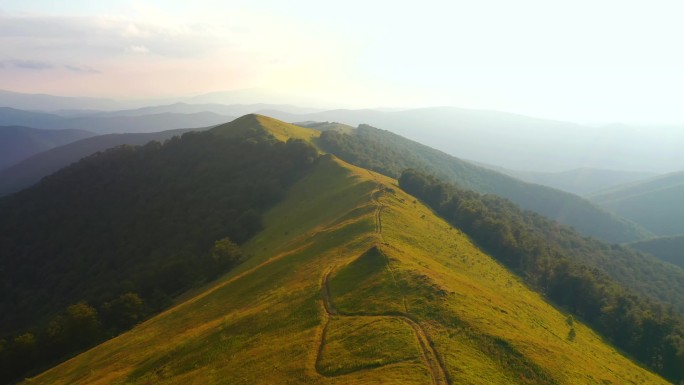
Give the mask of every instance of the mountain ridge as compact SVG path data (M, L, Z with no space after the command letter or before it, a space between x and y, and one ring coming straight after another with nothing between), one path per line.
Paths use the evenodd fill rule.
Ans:
M204 127L223 123L233 120L234 117L221 115L210 112L200 112L187 114L175 113L164 113L135 116L102 116L93 115L64 117L54 114L27 111L4 107L0 107L0 125L23 125L45 129L84 129L98 134L154 132L162 130L177 129L193 127Z
M635 222L657 235L662 236L675 236L684 233L684 223L681 219L684 215L684 207L680 204L681 198L684 194L684 171L661 175L642 181L619 186L594 194L589 197L592 201L603 207Z
M400 190L392 180L328 157L288 193L288 197L268 214L266 230L247 243L244 251L251 257L230 274L213 285L209 289L150 320L123 335L31 379L31 383L101 383L125 381L133 384L151 382L168 383L239 381L254 383L292 382L303 383L366 383L371 380L405 384L438 383L508 384L513 383L597 383L631 381L638 383L667 383L614 354L614 349L605 347L593 333L577 322L574 343L551 333L567 332L566 317L547 305L480 252L453 229ZM402 322L394 323L379 314L389 304L380 298L403 302L394 281L404 288L405 301L443 364L446 378L438 377L420 357L420 344ZM375 254L370 263L380 263L377 273L348 268L369 252ZM338 334L349 329L348 338L364 340L358 351L346 350ZM383 341L399 348L393 356L384 356L371 345ZM360 295L364 287L380 295L378 299ZM348 310L326 310L326 301L337 309L355 309L347 316L340 315ZM559 354L574 364L552 359ZM379 323L386 333L373 328L371 322ZM448 256L455 250L461 250L457 259ZM500 322L515 324L501 330ZM416 228L407 232L405 223L410 223ZM332 358L341 366L328 366ZM378 316L365 318L360 311ZM538 323L524 321L539 316ZM459 240L450 242L450 232ZM182 326L195 319L193 327Z
M121 145L143 145L153 140L162 142L173 137L189 131L201 131L205 129L183 129L164 131L156 133L116 134L107 134L90 137L38 153L16 164L0 171L0 197L19 191L36 183L45 177L85 157L104 150Z
M397 178L404 169L411 168L422 170L459 185L483 193L490 193L504 197L523 207L565 224L573 226L584 235L591 236L608 242L617 243L647 238L653 235L638 225L609 213L585 199L572 194L548 187L525 182L499 172L475 165L422 144L407 139L389 131L379 129L366 125L360 125L356 130L343 132L325 131L317 141L320 147L350 162Z
M52 148L67 144L96 135L95 133L83 130L76 129L54 130L46 130L23 126L0 126L0 171L12 166L34 155Z

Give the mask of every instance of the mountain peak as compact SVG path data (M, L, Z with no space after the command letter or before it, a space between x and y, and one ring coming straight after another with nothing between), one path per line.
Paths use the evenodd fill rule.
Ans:
M314 138L319 136L321 133L315 130L294 125L273 118L258 114L251 113L238 118L230 122L213 128L211 132L219 135L231 137L252 137L265 134L270 135L281 141L286 141L289 139L298 139L310 141Z

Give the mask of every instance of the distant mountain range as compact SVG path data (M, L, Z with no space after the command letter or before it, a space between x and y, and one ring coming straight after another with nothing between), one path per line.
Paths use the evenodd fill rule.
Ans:
M178 129L152 133L122 134L110 134L91 137L38 153L12 166L0 171L0 197L21 190L38 182L42 178L51 174L96 152L121 145L142 145L154 140L162 142L167 139L192 130L200 131L204 129ZM61 132L59 131L46 130L50 132Z
M590 199L601 206L637 223L657 235L664 236L671 236L684 234L684 206L681 201L684 196L684 172L677 172L659 176L643 181L620 186L591 195Z
M224 123L233 120L232 116L219 115L211 112L202 112L185 114L181 113L161 113L148 115L130 116L117 116L107 117L91 116L63 117L59 115L25 111L2 107L0 111L0 125L21 125L46 129L81 129L100 134L154 132L166 129L171 129L203 127Z
M150 106L169 105L181 103L200 105L213 104L229 105L242 104L260 104L267 103L265 108L276 108L282 111L294 113L305 113L322 111L322 108L299 108L293 109L289 108L291 103L308 106L317 105L317 101L312 98L299 98L265 89L253 88L248 89L214 92L192 96L185 96L150 99L126 100L117 100L105 98L81 97L70 97L41 94L31 94L0 90L0 106L33 111L56 112L70 114L80 114L94 112L125 110L146 108ZM239 115L256 111L247 111Z
M508 199L525 209L531 210L562 223L575 227L580 233L609 242L616 243L645 239L653 235L637 225L610 213L581 197L548 187L525 182L507 175L475 165L440 151L402 137L391 132L366 125L361 125L356 129L351 130L343 125L340 132L334 130L326 130L319 139L320 145L325 151L332 153L349 162L396 178L407 168L417 169L458 185L481 193L494 194ZM315 128L317 124L308 124Z
M451 107L434 107L396 111L362 110L335 110L299 115L290 114L279 111L262 111L261 113L289 122L308 121L332 121L351 125L366 124L391 131L461 158L504 167L508 169L550 172L580 168L627 170L650 172L668 172L684 168L684 152L680 151L678 143L682 143L682 127L636 127L617 125L602 127L592 127L576 124L536 118L498 111L474 110Z
M268 110L277 109L288 113L303 114L316 112L321 110L289 105L279 105L259 103L253 104L201 104L176 103L166 105L152 106L128 110L121 110L105 112L84 112L80 115L103 117L121 117L125 116L129 117L169 113L178 114L194 114L208 112L220 115L233 116L240 116L252 113L257 113L261 111Z
M307 121L333 121L355 126L365 124L388 130L462 158L515 170L548 173L579 169L623 170L651 173L663 173L684 169L684 155L677 144L683 141L682 127L612 125L597 127L530 117L505 112L445 107L400 109L322 110L314 99L296 98L262 89L249 89L210 93L196 96L132 101L115 101L106 99L68 98L46 95L32 95L0 91L0 105L17 109L48 111L53 115L6 119L12 112L0 110L0 125L21 125L39 128L78 128L100 133L127 132L150 132L168 129L206 126L226 122L206 113L232 117L253 113L268 115L291 123ZM158 115L160 120L164 114L186 114L167 116L167 121L183 122L172 126L157 126L123 118ZM106 123L89 119L95 118L122 118ZM529 178L542 178L554 187L561 187L545 177L537 175ZM67 119L56 124L54 113ZM586 192L583 186L572 192Z
M584 196L624 184L644 180L659 175L655 173L630 171L581 168L558 172L540 172L512 170L501 167L488 165L482 163L474 162L482 166L495 170L530 183L534 183L550 187L582 196Z
M672 237L662 237L631 243L629 246L643 252L649 253L662 260L684 268L684 235Z
M39 129L19 126L0 126L0 171L25 159L35 154L88 137L94 136L94 132L76 129L54 130Z

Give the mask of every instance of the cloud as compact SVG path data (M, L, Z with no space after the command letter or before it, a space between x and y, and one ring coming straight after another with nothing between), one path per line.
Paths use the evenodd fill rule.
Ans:
M63 67L67 70L71 71L72 72L83 74L97 74L101 73L100 71L91 67L87 66L64 65Z
M132 45L126 49L130 52L140 54L146 54L150 52L149 48L143 45Z
M209 15L179 15L169 18L162 12L150 18L148 12L121 14L97 14L78 17L38 14L0 15L0 65L5 65L3 72L15 71L16 76L10 77L16 89L49 91L48 86L61 92L60 86L72 92L92 92L95 82L102 93L140 96L143 92L151 95L200 93L209 90L251 87L283 87L309 85L318 87L322 79L334 77L333 72L350 58L348 45L339 43L333 44L330 34L304 22L294 23L289 19L276 15L231 10L226 12L213 12ZM45 61L44 71L32 71L22 70L3 60L11 58L38 58ZM146 82L130 82L130 78L144 78ZM101 74L97 76L78 76L81 74Z
M211 54L221 47L239 42L229 28L206 23L170 23L162 24L151 21L136 21L130 18L106 16L76 17L50 16L0 16L0 44L4 52L17 56L27 54L29 50L45 52L56 56L77 54L82 59L88 55L93 58L119 54L122 48L131 53L143 54L152 52L161 57L182 58L203 57ZM64 57L60 61L66 62L68 58Z
M30 70L44 70L56 68L53 64L47 62L41 61L31 60L11 59L0 62L3 68L6 67L11 67Z
M0 68L7 69L13 68L23 70L39 71L64 69L75 73L86 74L94 74L101 73L100 71L89 66L79 66L67 64L63 65L58 65L48 62L35 60L15 59L7 59L9 60L0 61Z

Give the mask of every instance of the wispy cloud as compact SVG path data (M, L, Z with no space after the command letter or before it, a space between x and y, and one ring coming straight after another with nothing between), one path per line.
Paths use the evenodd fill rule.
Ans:
M102 72L90 66L81 66L69 64L60 65L45 61L20 59L8 59L6 60L0 61L0 68L5 69L14 69L34 71L53 71L66 70L74 73L85 74L97 74Z
M67 70L77 73L82 74L98 74L102 72L94 68L87 66L64 65L63 67Z
M46 70L56 68L53 64L47 62L34 60L10 59L0 62L3 68L11 67L29 70Z
M134 53L142 54L146 54L150 52L149 48L143 45L133 45L127 48L128 51Z
M157 10L143 9L125 13L103 13L77 17L54 14L25 13L0 15L0 64L5 72L14 71L5 87L22 90L59 93L62 88L73 92L91 92L95 88L111 95L141 95L192 94L216 90L264 86L269 87L319 85L322 79L330 79L349 55L349 46L341 43L329 44L336 39L302 21L295 23L276 14L251 13L236 9L206 12L200 15L168 13L166 7ZM33 63L35 71L29 72L2 59L40 59L44 64ZM80 74L101 74L96 77Z

